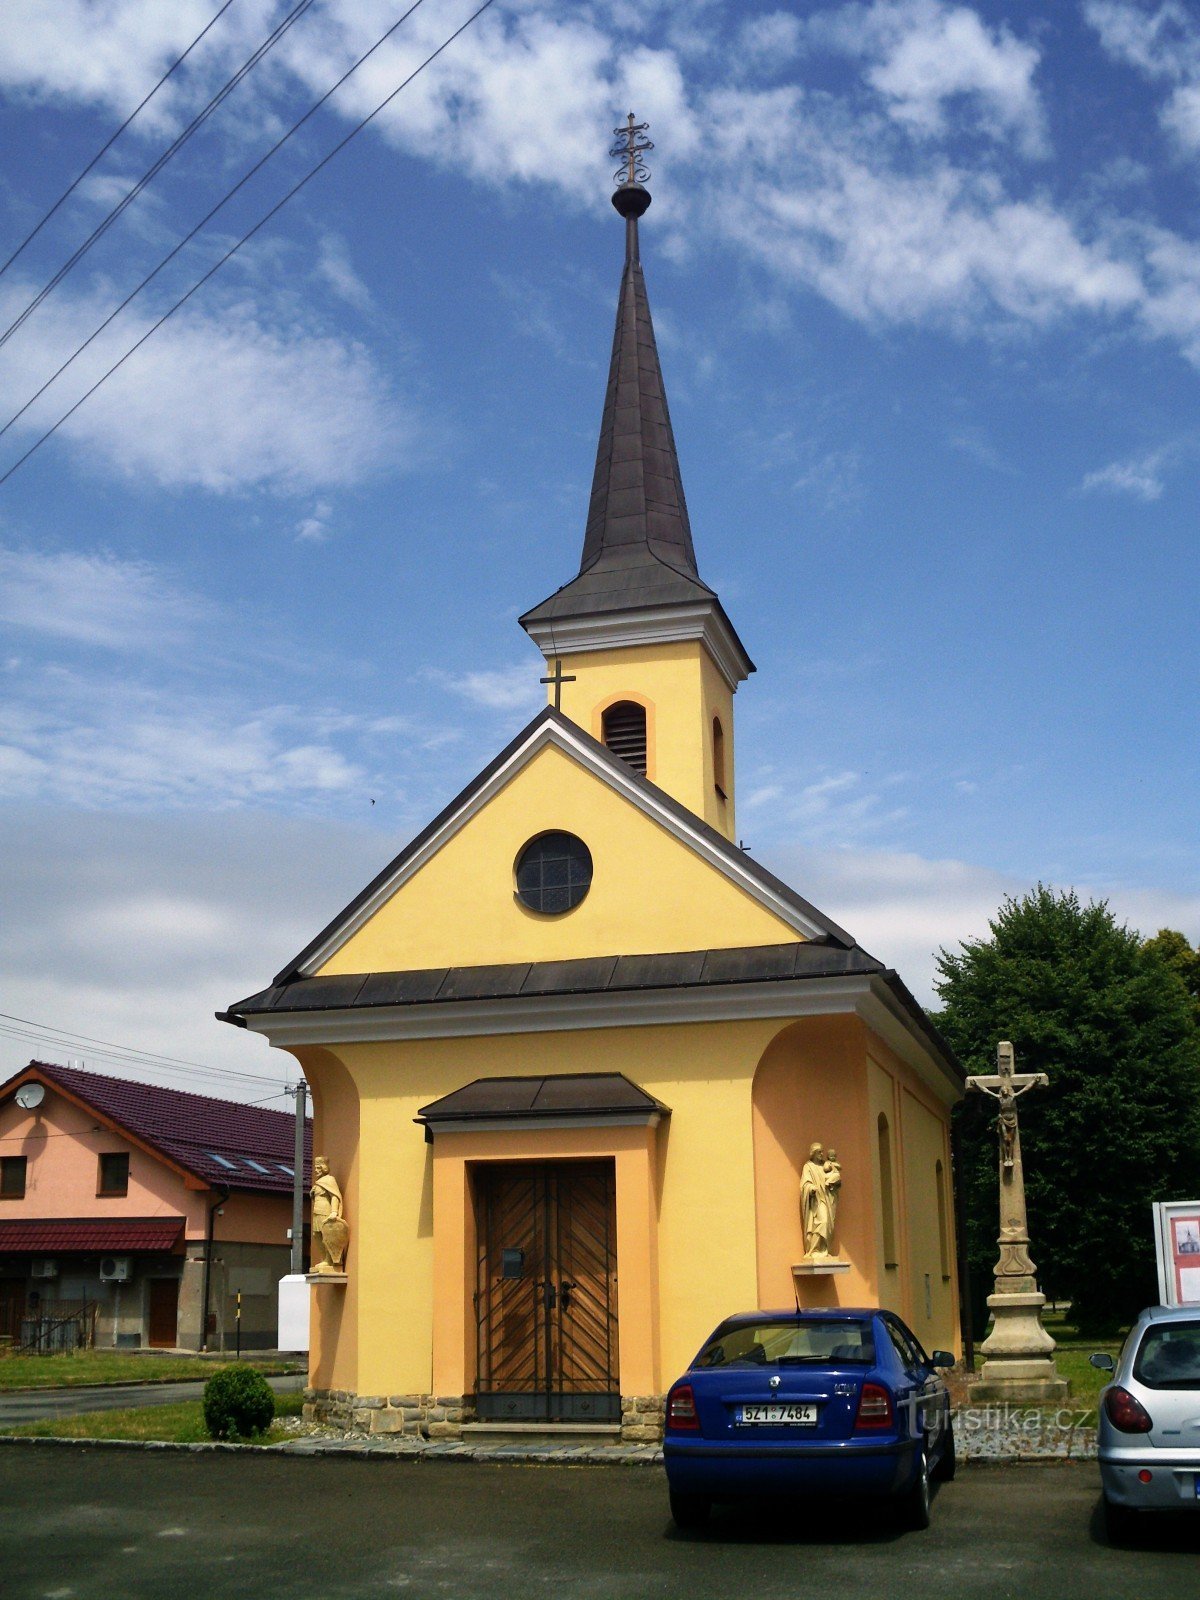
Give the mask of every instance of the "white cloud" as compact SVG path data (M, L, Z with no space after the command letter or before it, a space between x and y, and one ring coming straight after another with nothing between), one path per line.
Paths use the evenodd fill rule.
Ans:
M316 265L317 274L328 283L338 297L355 310L365 314L373 308L373 300L369 289L354 267L345 242L335 235L326 234L321 237Z
M537 682L540 675L537 662L515 664L499 668L469 670L458 675L435 670L427 675L458 696L481 708L492 710L519 712L531 717L545 702L544 688Z
M0 621L17 628L78 643L118 650L156 650L178 645L209 613L199 597L179 591L163 574L145 562L121 560L108 553L72 551L47 553L0 547Z
M309 513L298 522L295 529L295 537L299 542L322 543L329 538L329 521L332 515L332 505L326 501L319 501L314 504Z
M386 467L404 466L415 447L417 427L364 346L242 298L202 309L187 309L165 324L63 427L59 435L83 449L92 460L131 479L148 478L158 485L226 492L259 486L285 494L357 483ZM105 316L109 308L99 292L80 296L63 292L48 301L0 351L0 400L5 416L17 409ZM152 314L131 307L23 417L11 437L28 445L150 327ZM28 297L27 285L0 294L0 318L7 321Z
M1160 499L1164 489L1162 469L1170 456L1170 450L1163 448L1135 459L1111 463L1086 475L1081 485L1083 491L1105 490L1130 494L1144 501L1151 502Z
M913 853L786 846L766 852L770 867L848 931L872 954L896 970L923 1005L939 1005L933 986L937 949L954 949L964 940L988 936L988 924L1007 895L1020 895L1033 888L1035 882L972 863L953 860L932 860ZM1080 883L1081 899L1106 898L1115 915L1148 936L1164 925L1178 928L1200 940L1200 896L1127 884L1098 891Z
M1135 68L1149 79L1174 85L1160 112L1162 124L1186 152L1200 152L1200 16L1176 0L1149 7L1126 0L1089 0L1084 9L1086 18L1099 35L1102 46L1113 59Z
M854 4L818 13L808 24L812 42L866 60L868 83L884 98L889 115L919 137L939 137L948 132L952 108L994 139L1012 136L1027 155L1045 152L1044 116L1033 78L1041 56L1036 48L1015 38L1006 27L988 28L974 9L937 0L877 0L871 5Z
M256 813L184 814L162 817L98 814L43 807L7 810L1 818L0 872L6 915L0 922L0 982L9 1012L53 1026L266 1078L294 1077L289 1058L270 1051L262 1040L216 1021L213 1013L263 986L382 866L403 842L370 829ZM73 1048L68 1053L101 1072L180 1083L214 1095L251 1098L266 1092L250 1083L196 1077L185 1070L151 1073ZM0 1077L38 1053L63 1060L66 1053L52 1045L0 1036Z

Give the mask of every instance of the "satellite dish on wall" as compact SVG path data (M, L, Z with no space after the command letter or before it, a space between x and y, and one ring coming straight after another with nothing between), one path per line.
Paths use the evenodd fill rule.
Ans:
M26 1110L33 1110L41 1104L45 1097L45 1086L35 1082L30 1082L21 1086L17 1091L15 1097L17 1105Z

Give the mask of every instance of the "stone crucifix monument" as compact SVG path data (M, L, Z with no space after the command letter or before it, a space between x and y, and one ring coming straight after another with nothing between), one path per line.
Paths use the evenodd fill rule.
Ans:
M1046 1297L1038 1291L1035 1266L1031 1259L1016 1099L1031 1088L1048 1086L1046 1073L1016 1073L1012 1043L1002 1040L997 1047L997 1073L967 1077L966 1088L987 1094L998 1102L999 1229L999 1258L995 1266L993 1292L986 1301L995 1318L992 1332L980 1347L985 1359L979 1378L970 1386L972 1400L1059 1403L1069 1396L1069 1384L1058 1375L1053 1358L1055 1342L1041 1325L1040 1315Z

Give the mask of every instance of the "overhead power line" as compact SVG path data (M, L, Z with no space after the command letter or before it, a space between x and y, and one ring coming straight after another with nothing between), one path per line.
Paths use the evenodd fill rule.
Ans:
M293 8L152 164L51 277L0 336L1 348L162 169L215 111L253 68L273 46L313 4L315 0L299 0Z
M4 436L157 276L206 226L217 214L328 101L345 83L403 24L425 0L414 0L407 9L342 75L242 176L238 181L152 269L0 428L0 437Z
M97 1056L148 1070L178 1071L182 1069L218 1078L227 1078L267 1085L283 1081L260 1074L253 1074L147 1051L131 1046L84 1035L0 1012L0 1034L45 1044L67 1052L76 1051L85 1056Z
M314 166L284 194L282 198L208 269L197 282L151 325L144 334L85 391L83 395L0 476L0 486L7 482L136 351L207 282L366 127L390 105L401 92L469 28L496 0L484 0L471 15L360 121Z
M204 38L234 1L225 0L222 5L181 54L170 65L156 83L95 155L55 201L0 267L0 278L7 271L81 183L97 165L139 114Z

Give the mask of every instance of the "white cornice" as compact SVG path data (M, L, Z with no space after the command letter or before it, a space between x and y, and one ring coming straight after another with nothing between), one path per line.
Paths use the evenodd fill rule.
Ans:
M880 976L857 975L819 979L801 979L652 990L521 997L320 1011L278 1012L246 1016L246 1026L279 1047L385 1042L777 1018L786 1021L814 1015L854 1014L883 1039L948 1103L961 1096L961 1085L944 1061L928 1046Z
M709 599L689 604L626 610L609 614L535 620L525 624L528 633L549 661L559 656L639 645L701 640L732 690L749 676L753 666L717 604Z
M787 899L757 877L728 846L724 851L683 813L667 807L646 791L616 763L605 760L570 725L549 721L538 724L526 739L439 827L380 884L372 895L343 920L307 958L299 972L311 977L423 866L542 750L554 745L686 845L805 939L824 936L826 929L802 913Z

